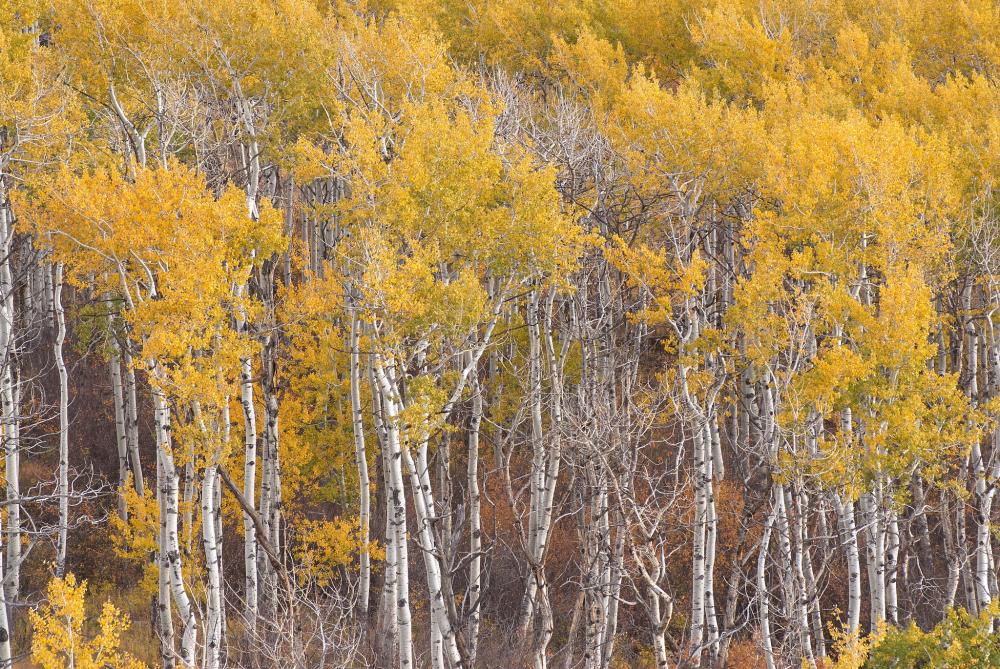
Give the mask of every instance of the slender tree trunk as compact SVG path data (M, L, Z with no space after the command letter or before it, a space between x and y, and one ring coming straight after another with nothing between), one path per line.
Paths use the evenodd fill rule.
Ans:
M243 358L241 362L241 398L244 420L244 471L243 494L250 508L254 508L256 494L257 440L256 417L253 389L253 366L250 358ZM254 625L258 614L258 597L257 540L252 518L248 511L244 511L243 517L244 533L244 552L245 586L244 592L245 612L249 625Z
M221 586L221 558L217 538L216 515L217 465L213 463L206 467L203 478L201 496L202 528L207 574L207 606L205 626L205 669L216 669L220 668L222 637L222 610L223 606Z
M20 592L21 535L20 472L21 441L20 428L20 378L16 357L14 284L10 263L14 236L13 223L3 183L0 179L0 397L5 468L6 492L8 500L6 524L7 533L1 536L6 538L7 570L5 574L0 561L0 576L4 577L5 606L0 627L8 633L13 616L11 605L18 600ZM5 647L0 643L0 661L10 659L10 645L8 640ZM47 268L39 267L39 271L47 278L50 274Z
M900 546L900 540L898 520L896 512L891 508L887 508L885 512L887 517L885 540L886 555L884 568L886 617L889 623L895 625L899 624L899 610L897 586L898 580L898 562Z
M359 584L359 614L364 618L368 616L371 572L369 549L370 523L370 495L369 476L363 427L363 416L361 402L361 393L360 354L359 350L360 326L356 313L352 313L350 374L353 427L355 447L355 460L359 479L359 535L361 546Z
M58 480L59 514L59 532L56 563L56 574L59 578L65 575L69 520L69 485L68 474L69 470L68 382L67 370L63 356L63 347L66 335L65 315L62 303L63 275L63 266L58 262L53 268L54 306L57 332L54 347L54 354L59 377L59 457Z
M777 511L775 506L769 514L765 523L758 554L756 574L757 597L761 644L764 654L766 669L776 669L776 665L771 627L769 592L766 575L767 558L769 550L771 534Z
M709 518L707 486L710 480L705 440L705 428L698 424L692 431L692 444L694 456L695 488L695 502L692 553L692 578L690 649L692 666L700 666L705 636L707 559L706 552ZM680 374L683 380L687 372L682 370Z
M393 665L393 658L398 656L398 629L396 593L397 554L393 521L393 503L386 494L385 507L385 559L383 573L382 595L376 622L376 637L375 642L377 667L388 669ZM375 432L379 442L382 467L383 490L388 492L392 489L390 452L383 415L381 396L374 374L373 365L369 364L369 383L372 395L372 410Z
M407 543L407 527L405 493L402 469L402 451L399 429L399 407L393 393L393 389L380 355L375 354L373 363L375 376L378 383L385 418L384 423L388 453L390 487L389 492L389 504L391 508L391 538L396 561L396 588L395 592L399 669L409 669L413 666L412 620L409 598L409 565Z
M539 324L539 296L537 291L532 291L527 310L529 344L529 408L531 419L532 460L527 548L530 574L522 602L517 634L523 639L527 637L533 623L536 607L547 598L547 583L545 577L544 561L553 520L555 490L561 464L561 446L559 432L561 421L561 382L551 338L551 331L547 328L546 337L547 355L552 394L550 419L552 437L547 448L544 438L542 412L542 336ZM535 647L535 666L545 663L547 639L551 637L551 628L544 622ZM554 294L548 304L549 314L552 309Z
M848 570L848 630L852 633L858 633L860 625L861 593L861 576L860 559L854 510L854 503L850 500L842 501L839 494L834 496L840 529L841 544L844 548Z
M164 501L163 514L161 518L161 540L166 542L160 548L162 558L161 567L168 570L171 597L175 601L182 626L182 634L179 655L180 662L191 667L195 663L196 638L196 624L195 613L184 582L178 526L179 516L179 477L172 453L169 407L162 391L154 387L153 391L154 419L157 438L158 457L162 471L161 492ZM155 376L156 365L154 361L150 365L151 372Z
M130 349L130 343L126 339L125 346L121 349L124 366L124 385L126 417L126 432L133 476L133 480L137 493L141 496L145 496L145 485L140 456L139 443L137 395L137 388L134 364Z
M7 601L11 604L16 602L20 594L20 567L22 556L20 488L20 407L21 403L19 378L17 367L10 363L0 373L2 388L3 417L4 423L3 429L5 445L6 485L8 498L11 502L8 507L7 526L7 569L4 590ZM7 612L12 623L13 611Z
M480 622L482 583L482 550L481 499L478 474L480 429L483 412L483 400L478 371L473 369L471 375L471 385L472 403L468 437L467 486L469 513L470 554L468 596L468 621L467 642L470 668L475 666L477 653ZM471 354L467 354L466 364L471 364Z
M156 495L159 513L159 525L156 560L158 567L158 591L156 616L160 641L161 662L164 669L173 669L176 664L175 640L171 606L170 571L167 530L167 487L161 459L157 457Z
M118 499L119 515L127 521L128 515L124 492L128 481L129 472L128 459L128 443L126 427L124 389L123 385L121 367L121 359L118 351L119 345L113 331L110 335L112 354L108 362L112 385L116 441L119 469L119 494ZM113 321L109 317L109 322Z

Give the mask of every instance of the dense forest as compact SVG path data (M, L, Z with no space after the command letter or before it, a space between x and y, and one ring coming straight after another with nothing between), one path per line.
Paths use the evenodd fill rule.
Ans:
M1000 667L1000 522L994 502L1000 475L1000 224L1000 6L992 0L88 0L0 0L0 669L355 669L881 668Z

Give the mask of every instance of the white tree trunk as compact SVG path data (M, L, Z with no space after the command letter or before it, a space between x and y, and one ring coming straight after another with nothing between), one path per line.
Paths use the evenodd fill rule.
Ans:
M766 568L772 530L776 514L776 508L772 508L766 520L760 544L757 561L756 578L758 609L761 643L764 654L766 669L776 669L770 618L769 593L766 576Z
M65 315L62 303L63 275L63 265L57 262L53 269L54 298L53 303L57 331L54 346L54 353L59 379L60 394L59 399L59 456L57 493L59 500L59 532L57 548L56 575L60 577L65 575L69 519L69 491L68 470L69 466L68 417L68 375L63 355L63 347L66 334Z
M482 557L481 498L478 477L479 447L480 428L483 412L483 398L477 370L473 370L471 378L472 403L468 437L467 476L467 484L469 511L470 554L468 596L467 595L469 619L467 637L469 664L474 667L477 653L480 619L482 584ZM466 359L466 364L471 364L470 355Z
M695 490L691 577L692 581L690 633L690 652L692 666L700 666L705 634L707 561L706 552L709 516L707 487L710 480L710 473L708 469L709 455L706 451L705 434L705 427L697 424L692 431L692 443L694 462ZM686 385L686 372L681 364L680 375Z
M115 431L118 461L119 465L119 515L124 519L128 519L128 511L125 501L124 490L128 480L129 471L128 460L128 440L126 430L124 388L121 369L121 359L118 351L119 345L113 331L110 336L112 351L108 364L112 383L112 396L114 408Z
M122 357L124 368L126 423L126 432L133 476L133 480L137 493L142 497L145 493L145 485L140 456L139 445L137 395L137 388L134 364L130 349L130 345L128 340L122 350Z
M359 341L360 335L360 324L356 314L352 314L350 374L353 430L355 446L355 461L358 472L359 502L359 536L361 544L359 584L359 609L362 617L367 617L369 606L371 571L369 550L370 522L370 486L363 425L363 416L361 402L361 383Z
M389 666L390 658L398 655L398 626L396 596L397 555L393 520L394 512L392 500L387 495L385 513L385 559L383 571L384 575L379 613L376 623L376 660L382 663L378 666ZM372 397L372 412L375 431L380 446L384 491L391 491L392 484L390 451L384 422L381 395L374 377L373 365L368 365L369 381Z
M885 600L887 621L896 626L899 622L899 613L897 583L898 579L898 559L900 547L899 525L896 512L891 508L887 508L885 512L887 516L885 572Z
M162 558L161 569L166 568L168 572L171 597L175 601L182 626L182 633L179 660L188 667L195 663L196 637L196 624L195 613L184 582L178 526L180 507L179 475L174 462L170 433L170 410L163 392L154 386L152 393L158 457L162 471L161 492L164 501L163 514L161 518L161 540L165 542L160 548ZM156 363L151 361L150 370L155 373Z
M12 602L8 600L5 590L0 590L0 596L4 600L0 602L0 669L9 669L13 667L12 660L12 652L11 639L12 631L8 613L11 607ZM0 579L5 576L2 551L0 551ZM0 216L3 216L3 207L0 203ZM0 536L2 536L2 526L0 526Z
M409 587L406 506L402 466L402 451L400 438L399 409L393 393L393 389L380 355L376 354L373 361L373 369L378 385L385 416L384 425L388 454L390 487L388 503L391 509L391 522L389 532L396 563L395 578L396 590L395 594L399 669L411 669L413 665L412 622L409 598Z
M252 362L248 357L241 361L241 398L244 420L244 453L245 451L243 493L249 507L254 508L256 495L257 438L256 415L253 395ZM245 611L249 624L253 625L258 613L258 599L257 540L252 519L249 513L245 511L243 515L244 543L245 591L244 589Z
M885 619L885 535L883 525L881 504L874 493L865 493L860 497L861 515L864 523L866 564L868 577L870 601L870 631L875 631L877 625Z
M547 356L552 398L550 404L551 437L546 444L542 414L542 336L539 324L539 296L537 291L532 291L526 313L529 339L529 396L531 423L531 441L533 453L531 476L528 531L526 539L530 573L522 603L518 628L520 637L525 638L532 625L536 604L548 604L543 601L547 597L544 562L553 520L555 491L561 464L561 444L559 434L561 419L561 381L549 328L546 333ZM535 666L545 663L544 643L538 643L535 652ZM541 642L551 636L551 631L542 627ZM551 312L554 295L550 295L548 307Z
M841 542L845 552L848 570L848 630L852 633L858 633L860 624L861 594L861 572L858 539L853 501L843 501L838 493L834 498L840 530Z
M170 570L167 531L167 487L161 459L156 457L156 493L159 515L159 526L156 561L158 568L157 620L161 651L161 662L164 669L174 669L176 662L175 638L173 623L170 584Z
M202 527L207 576L207 606L205 626L205 669L218 669L220 665L222 635L221 556L217 540L216 513L217 465L213 463L206 467L204 474L201 495Z
M0 183L0 269L0 402L2 406L2 430L5 464L6 494L11 503L7 508L7 532L6 536L7 571L3 590L8 603L16 601L19 595L21 551L20 459L20 382L15 353L16 346L13 279L10 263L14 233L13 224L3 184ZM8 630L8 624L5 607L3 629ZM40 268L41 273L49 279L48 268ZM10 657L8 640L6 658ZM0 657L4 653L0 647Z
M427 457L428 437L424 435L417 450L417 458L414 459L409 449L403 449L403 456L409 472L412 497L419 527L417 536L423 553L426 577L430 600L432 644L431 648L432 666L436 669L445 669L445 657L451 667L462 667L462 659L459 653L454 629L443 598L442 581L442 569L433 529L434 502L431 486Z

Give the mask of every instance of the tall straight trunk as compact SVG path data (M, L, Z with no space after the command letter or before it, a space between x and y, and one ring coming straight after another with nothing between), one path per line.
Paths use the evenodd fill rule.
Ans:
M941 510L940 515L945 557L948 568L948 575L942 600L943 608L947 609L954 606L961 575L960 558L959 550L957 546L958 538L952 510L951 494L947 491L941 491ZM961 508L963 504L960 500L955 503Z
M243 493L249 507L253 509L255 505L256 495L257 443L256 415L253 388L253 368L251 359L245 358L240 361L241 367L241 398L244 421L244 472ZM252 518L248 511L244 511L243 517L244 535L244 552L245 586L244 592L245 612L248 619L248 624L252 625L258 614L258 594L257 539Z
M692 666L700 666L705 635L706 607L706 581L707 567L706 546L708 539L708 530L709 516L707 487L710 481L709 462L707 457L704 425L695 425L692 431L692 443L694 463L695 488L691 578L692 582L691 609L690 653ZM686 379L686 372L682 364L680 374L682 379Z
M858 532L855 516L854 500L848 499L843 501L839 494L835 494L833 499L835 504L841 538L840 542L844 549L848 570L848 630L853 634L859 633L861 600L861 574ZM841 430L848 440L853 441L853 417L852 410L848 407L843 410L841 416Z
M183 476L184 483L182 503L183 513L181 525L184 535L184 554L188 556L192 555L194 534L195 495L198 484L194 470L195 456L194 444L193 439L189 445Z
M54 353L59 379L59 456L57 493L59 500L59 531L56 564L56 574L59 578L65 575L69 520L69 489L68 472L69 468L68 411L68 374L63 355L63 347L66 335L65 314L62 302L63 276L63 263L56 263L53 269L54 298L53 302L56 325L56 336L54 346Z
M361 544L359 584L359 611L362 617L367 617L369 607L371 572L369 548L370 526L370 491L368 465L366 453L361 400L360 350L359 352L360 324L356 313L352 313L350 375L353 429L355 446L355 461L358 472L359 502L359 537Z
M989 568L990 520L993 491L992 485L987 488L985 465L980 444L974 442L971 453L971 457L975 479L976 539L974 577L977 603L980 609L987 607L990 601Z
M125 345L121 350L124 367L124 384L126 419L126 432L134 484L137 492L142 497L145 493L145 485L140 456L139 442L137 394L137 385L134 364L130 349L131 343L126 340Z
M469 665L474 667L477 653L480 622L482 583L482 551L481 498L478 473L480 428L483 414L483 400L478 371L473 368L470 381L472 401L468 438L467 475L467 489L469 512L470 559L468 577L468 620L467 641ZM471 354L467 354L466 364L471 364Z
M379 615L377 622L376 651L377 666L387 669L393 665L392 659L394 655L398 656L398 641L399 625L397 613L397 586L398 554L393 523L393 504L386 502L386 531L384 577ZM383 457L387 491L391 488L387 450Z
M158 568L158 589L156 619L158 623L158 634L160 641L161 662L163 669L173 669L176 664L176 653L170 585L170 572L167 530L167 487L161 459L157 456L156 465L156 495L158 507L159 522L156 561Z
M775 521L777 510L775 505L770 512L765 523L758 554L756 573L756 583L761 644L764 654L766 669L776 669L771 626L769 592L766 575L767 560L772 530Z
M216 468L214 484L213 519L215 531L214 535L220 578L218 594L220 599L219 622L220 647L221 649L221 640L226 638L227 622L225 583L225 573L223 567L223 545L222 490L219 480L218 470ZM231 440L231 425L230 406L231 396L227 394L224 398L221 411L222 453L228 453Z
M121 359L118 351L119 345L113 331L110 335L112 350L112 354L109 359L109 369L112 385L112 393L119 475L119 494L118 498L119 514L122 518L127 520L128 511L125 501L125 487L128 481L129 472L128 457L128 440L126 430L125 405L124 390L121 368Z
M825 658L826 654L825 637L825 629L823 624L822 611L811 553L803 544L801 551L804 602L809 618L811 635L815 646L815 655L820 658ZM809 509L809 498L802 484L796 486L797 515L799 526L798 533L804 543L809 531L809 525L807 521ZM825 536L821 527L819 531L821 536Z
M396 581L397 559L393 519L393 504L386 494L384 519L385 547L382 592L375 627L375 654L376 666L382 669L389 669L393 664L393 660L397 655L398 624L396 606ZM368 380L372 398L372 414L375 433L380 447L382 483L384 492L392 489L390 453L383 416L381 397L374 375L373 364L368 364Z
M7 573L4 582L4 591L8 602L15 603L21 592L21 504L18 500L21 496L21 387L18 370L13 366L7 368L6 378L3 384L3 405L10 408L5 417L4 436L6 443L5 456L7 487L7 499L11 500L7 510Z
M278 550L281 545L281 528L282 496L280 472L278 423L279 419L279 404L276 383L276 341L271 334L265 338L261 353L261 386L264 411L264 424L262 444L263 465L261 479L260 512L266 534L273 547ZM274 593L277 583L277 576L274 565L258 550L258 598L262 592ZM266 600L271 611L275 604L274 598L269 596ZM266 584L266 589L261 591L261 584Z
M863 519L865 536L865 553L869 587L870 609L870 625L873 632L880 622L885 620L885 537L883 529L884 525L881 506L876 493L864 493L860 498L861 514Z
M165 542L160 547L162 569L167 569L171 597L176 604L182 627L182 632L179 659L184 665L191 666L195 663L196 637L196 625L195 612L184 582L181 555L181 546L178 525L180 510L179 474L174 460L170 435L170 410L162 390L154 387L152 392L158 457L162 471L161 492L164 502L161 520L161 541ZM155 374L156 364L151 362L150 369Z
M217 541L216 513L217 465L213 462L206 467L203 477L201 495L202 529L207 575L207 579L204 665L205 669L216 669L220 668L222 637L222 609L223 605L221 587L221 555Z
M808 621L801 614L801 600L796 577L796 546L792 539L793 524L789 516L790 512L788 505L785 485L776 482L773 486L774 495L775 527L778 563L781 573L781 588L785 618L788 629L788 644L794 648L795 653L806 659L811 650L806 640Z
M799 643L806 662L809 667L815 667L815 658L813 654L812 633L809 612L809 599L807 595L805 572L803 564L807 558L805 547L805 523L802 515L795 513L796 508L792 492L793 484L785 488L786 502L786 508L790 516L793 554L793 579L795 599L795 614L800 638Z
M11 633L12 631L8 616L8 612L14 602L8 600L5 592L0 594L3 600L0 604L0 667L6 669L13 666L12 659ZM5 576L3 568L3 556L0 552L0 578Z
M547 365L551 388L550 416L552 437L547 444L544 437L542 411L542 335L539 323L539 295L537 289L531 293L527 310L529 345L529 408L531 419L532 458L528 531L526 541L530 574L522 601L517 631L521 638L526 638L534 620L536 606L543 605L548 609L544 562L553 521L555 491L562 459L559 432L561 421L561 379L551 335L551 316L554 294L550 294L547 309L545 340ZM553 631L544 622L535 649L535 665L544 664L547 641Z
M4 593L8 602L12 604L17 601L20 593L20 566L22 558L21 521L20 486L20 406L21 402L18 369L12 364L0 371L2 382L2 394L4 429L6 477L7 496L11 501L8 507L7 528L7 570L4 583Z
M428 435L424 434L419 443L416 459L408 448L403 450L403 458L407 466L418 525L417 537L423 553L426 578L430 601L432 644L431 648L432 666L436 669L445 669L444 661L446 657L449 667L464 667L458 646L456 633L443 597L442 569L433 529L433 518L436 513L433 495L431 491L427 453L428 449ZM383 401L395 401L395 391L392 398Z
M399 407L393 393L393 389L380 355L376 354L373 361L374 372L378 385L383 410L389 469L389 503L391 514L389 535L396 561L395 578L396 590L395 594L398 647L398 669L409 669L413 666L412 620L409 598L409 570L405 492L402 469L402 446L400 438Z
M3 628L8 631L11 620L6 619L12 612L11 605L18 599L20 590L21 536L20 471L21 440L20 429L20 377L16 359L16 353L14 283L11 268L11 259L14 235L13 222L2 180L0 180L0 402L2 406L2 429L5 463L6 492L8 497L6 539L7 570L4 581L4 591L5 599ZM51 277L47 268L39 267L39 271L47 278ZM5 657L10 658L10 647L7 641ZM4 653L4 648L0 648L0 658Z
M900 536L897 512L891 508L886 508L887 518L885 540L886 557L885 562L885 594L886 616L889 623L895 625L899 624L899 609L897 585L898 581L898 566L900 546Z
M848 630L852 633L858 633L860 624L861 594L861 572L858 539L853 500L842 500L839 494L834 496L840 531L840 543L844 548L848 571Z
M716 463L721 461L721 448L718 444L719 440L717 425L717 417L713 414L709 421L706 437L706 447L711 444L711 452L706 452L707 476L705 482L706 509L707 513L705 529L705 590L704 594L706 642L711 652L713 659L718 657L719 649L719 626L715 598L715 567L718 536L718 518L715 501L714 482L718 475L715 471Z
M964 499L961 504L956 505L955 512L956 546L958 550L960 575L965 597L965 607L971 612L978 614L978 604L975 592L973 557L969 551L967 527L967 516ZM966 480L970 474L966 465L960 473L961 479Z

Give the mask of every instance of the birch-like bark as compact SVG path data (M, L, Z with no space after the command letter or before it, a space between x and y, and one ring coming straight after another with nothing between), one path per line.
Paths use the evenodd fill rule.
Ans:
M218 498L217 465L213 462L206 467L203 477L201 496L202 528L207 574L207 606L205 626L205 640L204 663L205 669L219 669L221 659L222 629L221 555L218 546L216 521L217 511L215 504Z
M15 312L13 277L10 264L14 235L13 223L3 183L0 179L0 262L0 402L2 406L2 432L5 463L6 494L11 503L7 508L7 533L3 535L6 539L7 570L5 577L3 589L7 604L17 601L20 590L21 537L20 473L21 440L20 435L20 379L16 361ZM10 657L9 641L6 643L6 658ZM3 620L3 629L9 630L8 621ZM49 279L50 273L46 267L42 273ZM4 609L5 619L10 609L6 605ZM0 647L0 657L5 652Z
M384 415L384 427L386 438L389 481L389 505L391 509L391 520L388 532L396 562L395 577L395 594L399 669L409 669L413 666L412 620L409 598L409 570L405 492L402 470L402 446L400 438L399 407L395 400L391 383L380 354L375 354L373 358L373 372L377 381Z
M134 485L137 492L140 496L145 496L145 485L140 456L139 445L137 395L137 387L134 363L130 348L130 342L126 341L121 350L124 367L124 384L126 419L126 432Z
M12 362L5 370L1 370L4 413L4 437L5 445L6 485L9 504L7 522L7 569L4 582L4 593L8 602L15 603L20 595L20 570L22 555L20 488L20 450L21 446L20 431L21 393L18 369Z
M279 447L279 403L276 384L275 340L272 333L265 337L261 353L261 366L262 374L261 385L264 410L264 426L262 444L263 463L261 480L260 513L269 542L277 550L281 545L282 490L281 485ZM258 551L258 598L260 598L262 585L266 587L266 593L273 593L277 585L277 576L273 563ZM269 596L266 600L271 609L275 605L274 598Z
M7 599L5 591L0 594L4 601L0 602L0 667L6 669L13 666L12 657L11 634L12 630L8 616L8 612L13 602ZM0 579L6 576L3 567L3 557L0 552Z
M758 555L756 573L756 580L761 644L764 654L766 669L776 669L771 626L769 593L766 575L767 558L770 545L770 539L776 515L776 507L772 507L765 523Z
M442 581L442 569L433 532L434 500L431 490L427 455L428 445L428 435L422 435L415 459L409 449L403 449L403 456L410 478L411 489L418 526L418 541L422 549L430 601L432 643L431 648L432 668L445 669L445 658L451 667L463 667L463 660L459 652L455 630L451 621L443 598ZM383 398L383 402L395 402L397 396L393 390L391 398Z
M860 624L861 596L861 572L857 530L855 516L854 503L850 500L843 500L837 493L834 498L840 531L840 541L845 553L848 570L848 630L853 634L859 633Z
M63 347L66 335L65 314L62 302L63 276L63 263L56 263L53 268L54 299L53 303L56 326L56 336L54 346L54 353L59 379L59 456L57 493L59 500L59 529L56 564L56 575L61 578L65 575L69 520L69 489L68 472L69 468L68 413L68 374L63 355Z
M887 517L885 537L885 548L886 552L885 565L885 596L886 618L890 624L895 625L899 624L899 609L897 585L898 581L898 565L900 546L900 538L897 512L891 508L887 508L885 512Z
M245 358L240 361L241 367L241 399L244 421L244 470L243 493L250 508L254 507L256 495L257 437L251 359ZM258 598L257 541L251 515L245 511L243 515L244 535L244 552L245 586L244 592L245 612L250 625L258 616Z
M869 589L870 613L870 627L873 632L879 623L885 620L885 535L883 528L882 510L875 493L865 493L860 497L861 515L864 524L866 561Z
M704 425L694 425L691 436L694 460L695 489L693 538L692 543L692 572L690 650L692 666L700 666L705 637L706 619L706 589L707 567L706 546L708 539L709 510L708 505L708 486L710 481L709 462L710 455L706 450L705 429ZM685 389L687 384L687 368L681 363L678 374Z
M483 413L483 400L478 371L473 369L470 378L472 401L468 435L467 478L467 489L469 512L470 560L468 577L469 581L467 598L468 604L468 618L467 641L469 665L474 667L476 661L480 623L482 584L482 542L481 499L478 474L480 429ZM471 365L471 354L466 355L466 364Z
M706 477L704 482L705 490L707 515L705 519L705 616L706 644L710 649L713 659L718 657L719 649L719 627L715 601L715 567L718 532L718 518L715 501L714 482L718 476L715 471L716 462L721 462L721 446L718 445L719 439L717 424L717 418L714 414L709 420L705 446L711 444L711 451L705 454Z
M178 526L180 507L179 474L175 466L170 435L170 410L163 392L154 386L152 393L158 458L162 472L160 491L164 502L161 518L161 541L165 543L160 546L161 558L161 569L167 569L171 598L175 601L182 626L182 635L178 659L183 664L193 667L197 640L195 612L184 582ZM156 362L150 362L151 376L155 376Z
M786 502L785 506L790 516L790 529L792 544L793 592L795 596L795 611L797 626L799 630L799 645L808 667L815 667L815 658L813 653L812 632L809 614L809 601L805 584L805 570L803 564L807 558L805 547L805 524L802 515L794 513L796 509L792 492L793 484L785 488Z
M114 408L115 434L118 460L119 478L118 484L119 488L118 505L121 518L127 520L128 514L124 491L128 481L129 472L128 457L128 443L126 427L124 388L121 369L121 360L119 352L119 345L116 337L112 331L110 337L112 352L108 363L112 386L112 396ZM109 325L112 320L109 316Z
M551 437L547 448L544 436L542 413L542 335L539 323L539 295L537 289L530 294L526 317L529 340L529 408L531 423L532 458L527 549L530 573L522 603L518 631L520 638L526 638L533 622L536 607L548 596L544 565L553 518L555 491L561 464L561 443L558 435L561 422L561 376L551 335L551 327L546 328L546 357L551 386ZM545 663L545 648L538 642L535 649L535 666ZM547 309L547 325L551 323L551 313L555 295L550 293ZM543 625L541 640L551 636L551 630L546 630Z
M368 465L366 452L361 401L361 385L359 341L360 337L360 324L356 313L352 313L351 329L350 388L352 408L352 416L355 450L355 461L358 472L359 502L359 537L361 544L359 586L359 613L364 618L368 616L371 570L369 548L370 524L370 491Z
M391 499L387 493L385 504L385 556L382 595L376 623L376 658L379 667L387 668L391 666L393 657L398 656L398 627L396 597L396 576L398 560L393 522L393 505ZM391 470L392 464L383 415L381 396L374 374L373 365L369 364L368 368L369 384L372 396L372 408L374 428L380 447L382 470L383 490L388 491L392 490Z
M167 487L161 459L157 456L156 465L156 493L159 515L159 523L156 562L158 566L158 590L156 615L160 645L161 663L164 669L173 669L176 664L176 651L172 612L170 581L170 570L168 553L167 520Z

